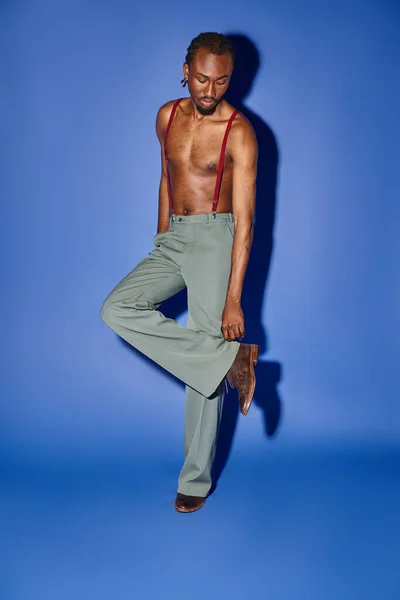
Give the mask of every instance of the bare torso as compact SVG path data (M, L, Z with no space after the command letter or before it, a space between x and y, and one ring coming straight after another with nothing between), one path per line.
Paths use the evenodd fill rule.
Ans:
M179 104L167 138L166 151L171 182L174 209L176 214L191 215L211 212L223 139L229 119L235 109L225 101L221 102L220 109L214 115L201 119L194 119L190 98L185 98ZM230 150L230 139L235 127L240 126L240 122L243 118L239 113L235 118L229 135L225 153L223 177L220 189L218 212L232 212L232 183L233 165L232 154Z

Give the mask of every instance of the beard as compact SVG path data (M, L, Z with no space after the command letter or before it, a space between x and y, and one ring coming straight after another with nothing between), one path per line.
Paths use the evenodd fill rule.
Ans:
M201 115L206 116L212 115L215 111L219 103L220 102L216 102L214 105L208 108L205 107L196 103L195 105L198 111Z

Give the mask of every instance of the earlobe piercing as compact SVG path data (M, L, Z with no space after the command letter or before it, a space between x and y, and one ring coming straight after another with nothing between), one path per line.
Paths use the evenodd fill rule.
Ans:
M182 87L185 87L187 85L188 81L188 80L184 78L184 79L181 80Z

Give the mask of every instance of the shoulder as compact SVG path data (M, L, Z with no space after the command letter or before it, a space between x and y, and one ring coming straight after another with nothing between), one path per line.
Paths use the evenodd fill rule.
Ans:
M252 161L256 159L258 152L258 148L257 139L253 128L250 122L242 113L238 113L233 121L231 130L229 136L229 145L230 151L235 160L244 160L245 157Z
M232 125L230 134L231 140L237 144L241 145L243 144L247 145L248 144L257 146L257 141L255 133L253 128L249 120L240 112L235 116Z
M164 136L173 107L177 99L166 102L160 107L157 113L156 122L156 127L157 135L159 139Z

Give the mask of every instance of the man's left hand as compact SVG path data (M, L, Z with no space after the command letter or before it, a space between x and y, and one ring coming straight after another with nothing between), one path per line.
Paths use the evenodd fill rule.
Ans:
M221 329L223 333L224 337L227 341L233 341L237 339L241 340L244 336L245 332L244 323L244 317L243 312L239 303L235 303L227 302L223 312Z

